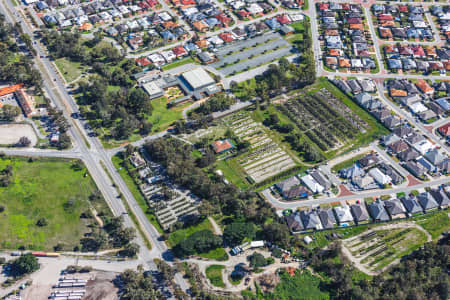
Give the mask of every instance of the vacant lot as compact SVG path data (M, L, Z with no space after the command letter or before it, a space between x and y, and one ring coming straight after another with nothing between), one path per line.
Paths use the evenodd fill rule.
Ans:
M85 169L79 170L74 167L73 161L57 159L41 159L29 162L27 158L11 157L0 158L0 170L4 170L8 165L12 165L12 172L11 183L6 187L0 187L0 205L4 207L4 211L0 215L0 247L14 249L23 246L28 249L39 250L53 250L53 247L59 243L63 243L66 249L71 249L78 244L84 233L89 232L87 225L94 219L79 219L82 213L90 210L93 205L98 213L111 214L104 200L89 201L88 197L94 192L98 192L96 185ZM37 221L44 217L48 224L41 227L36 225Z
M11 145L17 143L21 137L25 136L31 141L31 145L34 146L37 141L37 137L33 129L30 125L26 124L5 124L0 126L0 145Z
M355 262L358 267L374 272L379 272L395 261L417 249L427 241L427 234L419 227L407 226L407 224L382 226L375 230L368 231L353 238L348 239L344 241L344 245L348 251L347 254L351 256L351 260Z
M68 60L64 58L59 58L55 60L55 63L61 73L64 77L64 78L68 84L69 83L75 80L80 76L81 76L82 72L86 70L87 68L83 66L80 62L73 62Z
M168 127L178 120L182 119L182 110L186 107L192 103L187 103L176 107L170 108L167 107L168 101L166 97L162 97L152 100L151 103L153 107L152 115L148 119L148 121L152 122L153 126L153 132L158 132L166 130Z

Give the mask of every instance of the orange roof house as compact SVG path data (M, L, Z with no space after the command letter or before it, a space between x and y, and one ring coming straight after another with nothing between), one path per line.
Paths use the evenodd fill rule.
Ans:
M177 27L177 24L176 23L172 21L168 21L168 22L163 23L163 27L166 29L171 29Z
M10 94L15 92L24 86L24 85L25 84L21 83L19 84L18 84L7 87L0 89L0 96L2 96Z
M445 70L450 71L450 61L443 61L443 63Z
M211 145L214 150L217 154L226 152L234 148L234 146L230 140L228 139L224 139L226 140L218 140L212 143Z
M425 50L427 56L435 57L437 56L436 49L432 46L430 47L426 47Z
M339 35L338 30L334 29L326 29L325 31L325 35L328 36L335 36Z
M20 89L15 92L15 93L20 104L24 112L27 117L33 116L37 114L36 110L35 110L33 102L26 92L22 89Z
M379 23L380 26L385 27L395 27L395 22L391 20L381 20Z
M431 87L426 81L422 79L418 79L416 85L422 92L426 94L430 94L434 93L434 88Z
M79 26L79 30L84 31L90 31L88 30L92 29L93 25L90 23L85 23Z
M196 30L200 32L204 32L208 30L208 28L209 28L207 24L201 21L195 21L197 22L193 22L192 24Z
M405 90L401 90L392 88L390 90L390 95L393 97L405 97L407 96L407 92Z
M391 53L395 53L396 51L396 49L394 45L387 45L383 48L385 52L385 53L389 54Z
M343 50L337 49L329 49L329 51L328 51L330 56L341 56L341 51Z
M344 58L340 58L339 61L339 66L342 68L347 68L351 67L350 59Z
M349 28L353 30L364 30L364 28L363 24L350 24Z
M198 47L202 49L203 48L207 48L209 43L208 42L206 39L202 39L195 42L195 43Z
M391 29L387 28L379 28L380 36L383 38L392 38L393 36L392 31L391 33Z

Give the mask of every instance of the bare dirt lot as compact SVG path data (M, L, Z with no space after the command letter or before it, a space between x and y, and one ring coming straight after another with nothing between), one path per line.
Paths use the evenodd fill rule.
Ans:
M37 137L33 129L30 125L26 124L0 124L0 145L9 145L17 143L21 137L25 136L31 141L31 145L34 146L37 142Z

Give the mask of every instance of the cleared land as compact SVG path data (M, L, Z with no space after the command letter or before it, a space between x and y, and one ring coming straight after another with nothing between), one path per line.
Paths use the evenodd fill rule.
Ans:
M148 119L148 121L152 122L153 126L153 132L160 132L165 130L176 121L182 119L182 110L186 107L192 103L186 103L182 105L176 107L170 108L167 107L168 101L166 97L162 97L152 100L151 103L153 107L152 115Z
M67 249L71 250L74 246L79 245L79 241L83 234L90 231L88 227L89 223L95 222L94 219L80 219L80 215L94 207L98 213L112 214L103 200L89 201L88 197L93 193L98 191L94 182L85 169L79 170L74 167L73 161L58 159L40 159L29 162L27 158L14 157L14 158L5 157L0 159L0 170L4 170L8 164L12 166L12 179L9 187L0 187L0 204L6 208L1 214L0 221L0 247L4 248L13 249L23 246L27 249L40 250L53 250L53 247L59 243L63 243ZM37 219L46 218L48 225L40 227L36 225ZM71 201L70 207L66 204Z
M392 263L422 246L427 240L427 234L418 227L408 226L404 223L384 226L378 228L344 241L344 245L348 251L347 255L351 255L350 259L355 262L356 266L374 272L379 272Z
M5 124L0 126L0 145L9 145L16 144L20 138L24 136L28 138L31 142L31 146L34 146L37 142L37 137L33 129L30 125L26 124Z

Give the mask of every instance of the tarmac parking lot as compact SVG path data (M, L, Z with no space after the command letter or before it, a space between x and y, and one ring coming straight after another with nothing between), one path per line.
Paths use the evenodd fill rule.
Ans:
M225 76L235 73L254 68L287 55L292 52L292 46L277 33L270 33L253 39L242 41L232 45L221 48L217 54L220 60L210 65Z

